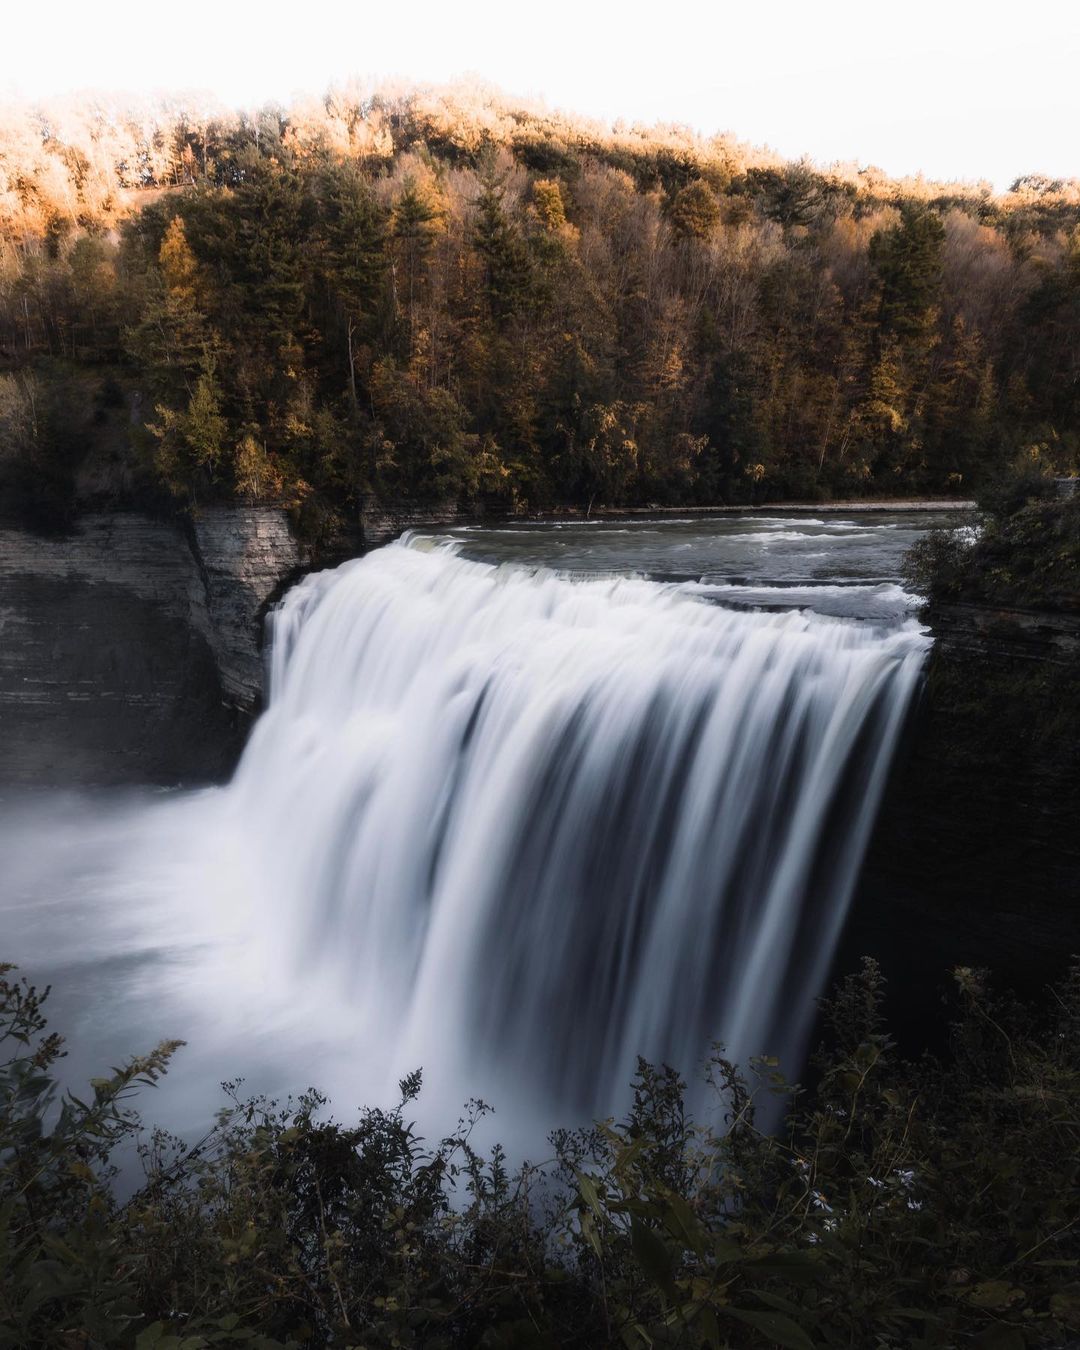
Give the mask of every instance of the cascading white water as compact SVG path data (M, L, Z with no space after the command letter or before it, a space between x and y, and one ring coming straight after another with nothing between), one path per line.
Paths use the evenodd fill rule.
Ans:
M257 840L261 924L306 983L335 994L358 1030L366 1071L393 1075L423 1064L459 1096L480 1091L535 1104L547 1123L616 1110L639 1053L690 1071L717 1038L739 1059L758 1053L797 1055L835 947L898 734L919 676L927 642L913 622L886 629L799 612L768 614L731 611L666 586L635 579L571 580L552 573L466 562L446 546L408 540L299 583L272 617L270 706L256 727L225 806L240 832Z

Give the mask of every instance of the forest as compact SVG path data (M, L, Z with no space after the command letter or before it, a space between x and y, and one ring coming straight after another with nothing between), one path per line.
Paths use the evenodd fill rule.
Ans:
M1031 175L997 196L988 185L891 180L875 169L791 163L723 136L705 140L680 127L604 127L466 87L431 91L336 91L319 101L243 115L179 100L135 109L91 97L48 108L9 106L0 120L0 480L20 510L64 516L77 496L187 508L232 498L286 505L314 538L349 519L365 499L461 503L506 514L555 508L970 495L1010 465L1074 473L1080 436L1080 184Z

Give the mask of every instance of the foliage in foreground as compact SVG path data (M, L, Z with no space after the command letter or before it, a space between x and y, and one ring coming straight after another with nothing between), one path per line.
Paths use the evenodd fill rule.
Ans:
M60 1091L53 1073L63 1045L41 1016L44 996L10 978L0 979L0 1036L10 1050L0 1080L0 1346L127 1347L193 1350L208 1346L497 1347L987 1347L1063 1346L1080 1332L1080 963L1039 1011L991 996L980 974L956 971L956 1015L947 1056L905 1062L882 1025L883 980L868 961L824 1006L827 1035L813 1092L796 1091L788 1124L774 1137L754 1123L759 1102L781 1088L767 1060L745 1077L717 1053L708 1069L723 1108L722 1131L694 1127L684 1114L684 1087L673 1072L641 1063L627 1120L552 1136L552 1160L513 1171L500 1151L481 1157L469 1141L479 1102L454 1136L431 1146L417 1136L406 1114L420 1087L419 1073L404 1082L398 1109L366 1111L351 1127L328 1120L316 1093L284 1105L232 1097L209 1136L190 1148L158 1132L146 1139L127 1100L138 1084L157 1080L177 1045L166 1045L95 1082L86 1101ZM126 1200L116 1194L109 1158L135 1140L146 1168L145 1184Z

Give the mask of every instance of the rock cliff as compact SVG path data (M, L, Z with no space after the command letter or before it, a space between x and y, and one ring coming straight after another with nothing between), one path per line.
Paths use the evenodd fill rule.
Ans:
M935 634L923 700L912 720L906 751L896 766L871 847L839 964L848 969L862 953L878 956L912 1007L934 1007L929 988L952 964L987 965L1008 982L1029 989L1047 982L1080 947L1080 658L1080 611L1074 608L1035 610L970 603L938 604L925 616Z
M261 508L217 508L204 511L189 527L133 512L86 514L64 535L43 536L16 525L0 526L0 782L25 786L194 781L218 778L230 770L242 738L242 719L257 708L261 692L260 632L266 605L303 566L304 558L283 512Z
M159 519L136 511L85 511L66 534L43 535L0 518L0 785L39 786L190 782L220 779L232 769L249 719L262 703L262 626L268 606L315 561L291 531L286 512L276 508L229 505L203 508L189 521ZM319 565L332 565L413 528L437 528L458 518L455 505L366 506L358 523L324 549Z
M220 507L202 511L192 523L190 539L192 555L203 586L203 608L192 611L195 620L206 610L205 632L216 662L225 704L249 714L258 708L262 692L261 630L267 607L288 584L299 577L309 559L291 532L285 512L266 508Z
M359 525L361 546L365 549L379 547L395 539L408 530L438 529L475 518L462 511L457 502L451 501L422 504L406 502L377 502L370 500L361 508Z

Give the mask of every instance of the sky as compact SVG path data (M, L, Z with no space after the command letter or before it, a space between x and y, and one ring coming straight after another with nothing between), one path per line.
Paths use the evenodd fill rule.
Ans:
M88 89L111 92L208 91L228 105L248 108L354 78L435 83L476 75L511 94L540 96L553 106L607 120L682 122L705 134L726 131L789 156L873 164L895 175L920 172L943 179L987 179L1000 189L1025 172L1080 178L1080 0L911 0L893 4L878 0L660 0L544 0L533 7L491 0L352 0L180 0L53 0L41 7L8 0L0 14L0 95L40 98Z

